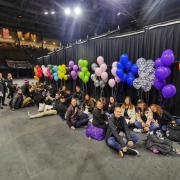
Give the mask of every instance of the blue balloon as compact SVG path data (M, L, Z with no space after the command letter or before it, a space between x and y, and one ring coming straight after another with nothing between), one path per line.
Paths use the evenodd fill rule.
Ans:
M125 68L128 72L130 70L132 66L132 62L130 61L128 61L125 66Z
M127 83L130 87L131 86L133 85L134 77L132 76L128 76L127 79Z
M53 75L54 77L59 75L55 72L54 74L53 72Z
M134 77L134 74L131 72L129 72L128 75L128 77Z
M120 78L122 82L125 82L127 79L127 75L124 73L122 77Z
M126 54L122 54L120 58L120 62L124 67L126 65L129 60L128 55Z
M117 69L116 74L121 80L122 78L124 74L124 73L123 69Z
M53 69L54 72L57 72L58 68L57 66L54 66Z
M54 79L56 81L58 81L59 77L58 79L58 76L55 76Z
M120 63L118 61L117 66L118 69L123 69L125 67Z
M133 64L131 68L131 72L135 75L137 74L138 70L138 66L135 64Z

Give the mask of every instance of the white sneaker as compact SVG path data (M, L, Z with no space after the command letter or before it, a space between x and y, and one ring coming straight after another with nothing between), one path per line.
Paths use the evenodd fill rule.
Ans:
M144 131L141 129L134 128L133 131L137 133L142 133Z

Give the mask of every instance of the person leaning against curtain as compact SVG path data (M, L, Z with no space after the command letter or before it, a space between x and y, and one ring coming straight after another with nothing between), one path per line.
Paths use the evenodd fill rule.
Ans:
M150 107L151 110L153 114L155 125L155 129L154 127L155 131L157 129L163 130L161 131L166 132L167 130L167 125L173 123L171 124L175 124L176 122L176 120L172 117L170 113L162 109L161 106L160 106L156 104L152 104Z
M88 115L82 112L77 105L77 100L76 98L72 98L71 101L71 103L66 112L65 117L67 123L70 128L74 130L79 127L87 125L89 121Z
M142 132L147 133L149 131L154 131L155 126L154 123L153 114L151 110L141 98L139 101L138 99L136 110L136 115L137 119L134 124L135 124L136 129L135 127L133 130L135 132Z
M130 131L125 119L122 115L122 110L120 107L116 106L114 112L114 114L109 118L108 123L108 128L106 134L106 138L105 136L107 146L108 146L118 152L121 158L122 157L124 156L124 152L126 154L135 155L139 155L139 152L133 149L130 148L134 146L134 145L138 140L138 138L136 134L130 133Z
M134 124L136 120L136 114L135 107L132 103L131 98L128 96L126 96L124 102L121 107L122 109L122 114L124 117L126 121L129 126L134 126Z

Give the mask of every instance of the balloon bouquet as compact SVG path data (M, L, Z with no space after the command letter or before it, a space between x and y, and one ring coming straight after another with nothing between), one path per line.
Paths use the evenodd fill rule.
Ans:
M108 83L109 85L112 89L112 95L115 96L118 94L114 93L113 89L115 86L116 85L121 82L120 78L116 75L117 67L117 63L119 62L116 61L112 63L112 65L111 74L115 77L110 79L109 79Z
M134 88L138 90L140 89L141 94L141 98L142 98L142 94L143 90L145 92L149 92L151 90L154 80L154 61L152 60L147 60L147 61L143 58L139 58L136 63L138 67L138 73L139 77L134 80L133 83ZM149 101L149 94L145 94L148 95L148 100L146 101Z
M35 74L34 79L37 80L38 80L42 77L43 71L39 65L36 65L34 68L34 72Z
M107 68L107 64L105 63L104 62L104 58L102 56L98 56L100 57L97 57L97 63L98 64L94 63L91 65L91 69L96 73L93 73L91 76L92 81L94 82L94 85L97 89L97 87L101 87L99 88L101 89L100 96L102 96L104 88L108 80L108 73L106 72Z
M127 82L128 85L131 86L133 85L133 82L138 71L138 69L137 65L132 63L129 59L128 55L126 54L122 54L120 57L119 61L116 66L117 70L116 69L116 74L122 82Z
M89 81L90 73L88 69L88 60L79 59L78 61L78 65L80 70L78 74L78 75L80 79L83 83L82 85L84 90L87 92L87 86L86 85Z
M58 67L57 73L60 80L62 80L66 81L68 78L67 70L67 66L64 64L60 65Z
M71 60L70 62L69 60L69 65L68 66L70 69L70 75L73 80L76 80L78 76L78 73L79 69L78 65L75 64L73 60Z
M166 86L166 79L170 76L171 72L170 66L174 63L175 59L175 57L173 51L169 49L163 51L161 58L156 59L155 62L155 69L156 67L155 74L154 87L158 90L162 92L163 97L166 99L172 98L176 93L176 87L172 84L167 84Z

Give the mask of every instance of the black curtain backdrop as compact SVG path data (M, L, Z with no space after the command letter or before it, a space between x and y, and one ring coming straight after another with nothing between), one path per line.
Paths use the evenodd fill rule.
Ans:
M169 25L165 24L161 24L161 26L155 26L147 27L140 31L129 34L120 35L120 34L115 36L109 35L97 38L93 38L86 41L82 43L76 44L71 47L65 48L56 52L54 52L44 57L38 58L38 64L42 65L46 65L51 64L56 65L65 63L66 65L70 60L74 60L77 63L79 59L87 59L91 65L95 61L98 56L103 56L108 66L108 72L110 76L111 65L113 61L118 61L120 55L124 53L128 54L130 59L135 63L138 58L143 57L147 59L151 59L155 60L156 58L160 57L163 51L170 48L174 51L175 55L177 61L180 56L180 24L173 24ZM169 111L174 115L180 116L180 86L178 83L178 79L180 82L180 71L178 71L177 64L175 63L172 68L172 72L171 76L168 80L169 83L173 83L177 89L177 95L170 100L162 100L161 94L153 88L149 93L144 93L137 91L132 87L128 87L125 82L125 84L120 84L113 90L116 92L116 96L119 102L123 102L125 95L129 95L132 97L134 104L138 98L143 97L149 104L153 103L157 103L163 105ZM100 89L95 89L91 81L90 82L87 88L83 86L87 92L95 97L100 93ZM103 94L104 96L108 96L112 94L112 90L107 86L105 86ZM75 82L67 83L70 88L74 88ZM80 84L81 82L77 81L76 83Z

